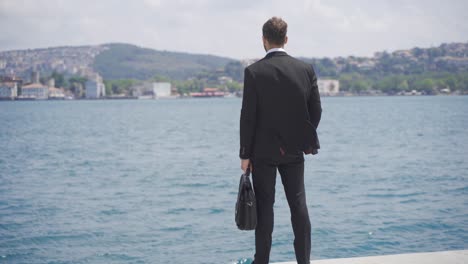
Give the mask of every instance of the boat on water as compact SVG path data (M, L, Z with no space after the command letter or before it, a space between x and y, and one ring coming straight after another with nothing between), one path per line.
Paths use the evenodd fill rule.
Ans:
M219 97L225 97L228 93L220 91L219 88L204 88L202 92L191 92L190 95L191 97L200 98Z
M214 97L224 97L225 95L225 93L223 92L216 92L212 93L208 92L197 92L195 93L190 93L190 96L193 97L203 98Z

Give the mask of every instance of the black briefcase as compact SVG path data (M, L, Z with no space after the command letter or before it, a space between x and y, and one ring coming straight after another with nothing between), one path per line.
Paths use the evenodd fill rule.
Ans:
M250 169L247 169L246 173L242 174L240 179L238 196L235 211L235 219L237 226L240 230L255 230L257 223L256 200L253 188L249 177L250 173Z

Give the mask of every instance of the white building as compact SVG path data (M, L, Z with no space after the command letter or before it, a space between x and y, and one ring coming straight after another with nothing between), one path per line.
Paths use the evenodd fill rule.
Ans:
M32 83L21 88L21 96L22 98L41 99L48 99L49 92L49 88L39 83Z
M17 90L18 90L16 82L1 82L0 85L0 99L7 99L12 100L17 97Z
M168 82L157 82L153 83L153 93L155 97L169 97L171 94L171 84Z
M49 87L49 99L65 99L65 95L63 89L53 87Z
M87 81L85 84L86 90L86 98L91 99L96 99L102 97L106 95L105 90L105 86L101 79L102 78L97 77Z
M339 92L339 80L325 79L319 79L317 82L319 90L320 95L337 95Z

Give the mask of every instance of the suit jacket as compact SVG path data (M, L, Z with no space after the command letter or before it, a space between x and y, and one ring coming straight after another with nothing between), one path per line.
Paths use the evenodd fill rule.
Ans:
M286 52L278 51L267 54L265 58L251 65L245 69L243 98L240 121L240 150L239 155L242 160L255 157L273 157L279 155L292 154L313 153L320 148L316 130L320 121L322 111L316 76L312 66L290 56Z

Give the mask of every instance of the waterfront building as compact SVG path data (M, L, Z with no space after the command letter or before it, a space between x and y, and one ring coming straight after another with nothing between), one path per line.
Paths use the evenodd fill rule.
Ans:
M87 99L97 99L106 95L105 90L105 86L102 80L103 79L98 76L94 78L90 79L85 83L86 93L85 95Z
M339 80L325 79L319 79L317 82L317 83L319 90L320 95L337 95L339 92Z
M56 100L61 100L65 99L65 95L64 90L60 88L50 87L49 88L49 96L48 94L49 99Z
M26 85L21 88L21 99L48 99L49 92L49 88L47 86L43 85L40 83L33 83Z
M17 93L18 87L16 82L0 82L0 100L13 100L17 97Z
M153 93L155 97L169 97L171 94L171 83L167 82L154 82L153 85Z

